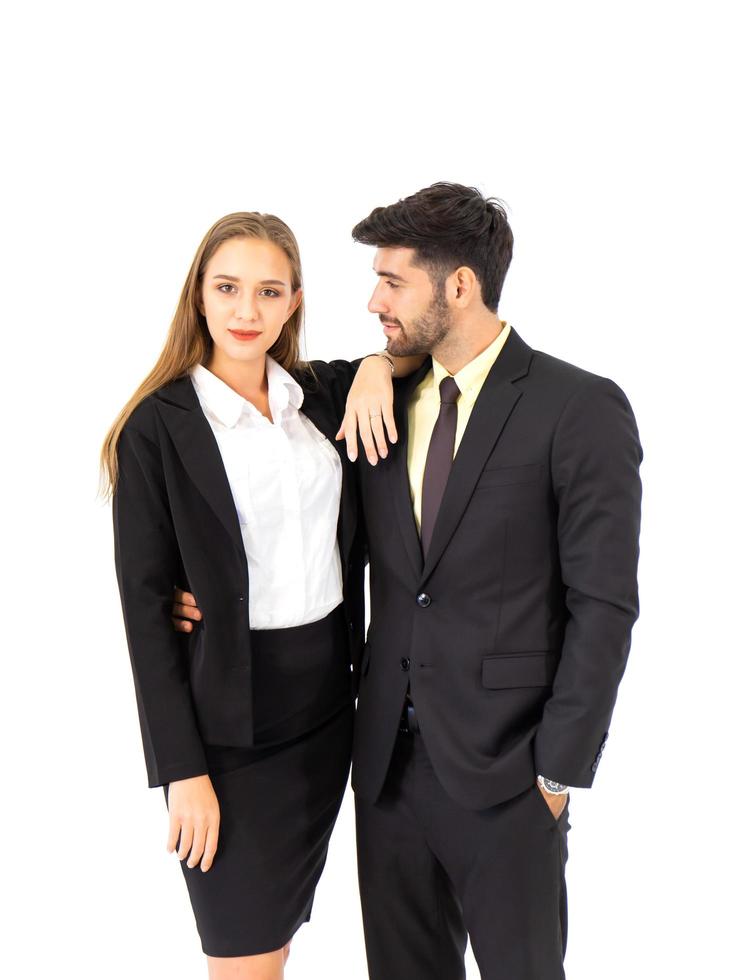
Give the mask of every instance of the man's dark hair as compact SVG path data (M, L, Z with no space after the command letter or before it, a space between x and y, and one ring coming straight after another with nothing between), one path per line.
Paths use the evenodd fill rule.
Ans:
M378 247L409 247L415 250L412 264L425 268L434 284L436 293L442 293L445 279L459 266L469 266L480 283L483 302L487 308L496 313L506 273L512 257L513 236L503 203L495 198L485 198L477 188L446 182L438 182L388 206L376 208L352 229L354 241Z

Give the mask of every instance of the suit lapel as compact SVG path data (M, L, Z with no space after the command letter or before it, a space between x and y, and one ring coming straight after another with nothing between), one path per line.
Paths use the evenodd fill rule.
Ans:
M474 405L460 444L455 456L433 531L432 538L421 577L421 585L431 575L458 525L471 497L482 470L522 392L511 383L527 373L533 350L519 337L513 327L500 353L486 378Z
M422 573L423 560L421 542L414 515L411 499L407 460L408 452L408 410L409 402L419 384L431 369L431 358L428 357L418 371L394 385L394 415L398 438L387 473L402 540L417 581Z
M201 408L190 377L186 376L174 380L155 393L158 409L183 465L192 480L224 526L237 548L242 552L244 548L236 509L220 452L211 427Z

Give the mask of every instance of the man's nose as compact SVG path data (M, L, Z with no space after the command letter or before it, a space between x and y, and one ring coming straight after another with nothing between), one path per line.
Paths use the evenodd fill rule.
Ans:
M378 314L387 312L389 307L380 299L380 290L376 287L368 304L368 308L369 312Z

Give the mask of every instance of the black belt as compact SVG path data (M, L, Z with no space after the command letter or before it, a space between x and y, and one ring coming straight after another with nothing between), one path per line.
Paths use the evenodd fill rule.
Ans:
M399 723L399 733L404 734L416 734L420 732L419 724L413 703L407 693Z

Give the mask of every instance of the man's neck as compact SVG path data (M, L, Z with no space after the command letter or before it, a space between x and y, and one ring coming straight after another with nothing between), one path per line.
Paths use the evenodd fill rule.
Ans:
M432 351L432 356L453 376L485 350L499 336L506 324L496 316L491 316L478 322L468 324L450 332L443 343Z

